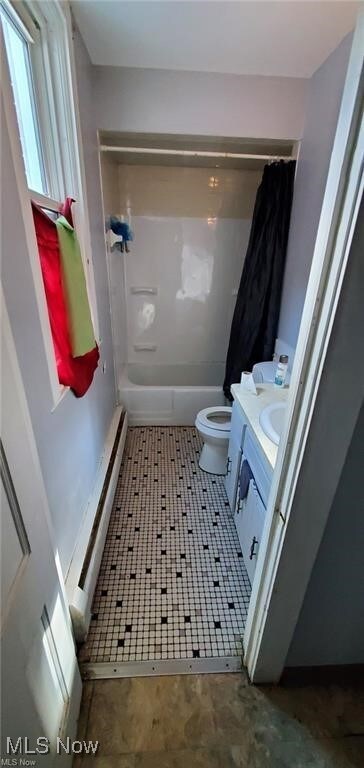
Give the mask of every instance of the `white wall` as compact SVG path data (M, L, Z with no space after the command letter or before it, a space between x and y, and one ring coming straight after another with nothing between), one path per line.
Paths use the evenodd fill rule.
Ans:
M232 137L283 139L300 139L302 135L308 80L295 78L229 75L194 72L184 72L96 66L93 70L94 104L97 127L105 130L208 135Z
M329 165L348 62L352 39L351 33L340 44L308 82L308 96L303 135L297 166L284 280L278 334L279 338L295 349L296 345L311 264Z
M18 193L7 128L2 113L1 148L2 174L7 183L2 188L2 281L17 353L25 387L50 508L56 533L56 544L64 573L68 567L87 502L92 490L106 435L114 408L115 399L113 378L108 293L100 204L100 188L96 171L96 134L89 119L90 115L89 65L84 49L79 47L77 58L89 199L91 231L97 299L102 339L101 355L108 367L105 376L99 366L90 390L83 399L77 399L69 392L54 411L43 342Z

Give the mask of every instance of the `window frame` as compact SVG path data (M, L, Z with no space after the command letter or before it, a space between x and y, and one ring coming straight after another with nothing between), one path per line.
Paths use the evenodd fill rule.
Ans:
M31 69L47 188L47 194L36 192L28 187L25 171L19 128L14 102L5 46L3 62L5 108L9 120L14 160L23 213L29 229L29 213L32 221L32 236L29 251L48 367L54 409L69 389L59 383L49 319L31 211L30 201L34 200L40 205L55 210L59 209L60 203L67 196L75 198L73 207L74 221L81 250L96 341L101 345L86 193L86 183L73 46L71 16L68 6L56 0L51 3L44 3L38 0L2 0L6 10L12 16L29 43Z
M11 6L8 0L2 0L1 5L4 18L6 22L4 28L5 49L7 50L7 28L11 28L13 35L17 37L19 42L23 49L27 83L27 87L31 110L34 136L37 152L37 162L40 180L42 185L42 193L46 193L46 188L47 184L39 119L36 95L35 91L31 57L31 48L35 41L36 31L31 24L31 19L27 27L20 17L16 18ZM22 109L18 115L19 129L27 179L31 187L31 183L28 177L28 170L31 176L31 165L29 162L28 153L25 149L26 120ZM13 89L16 112L18 112L17 106L21 99L17 77L12 84ZM11 73L15 61L12 55L9 58L9 69Z

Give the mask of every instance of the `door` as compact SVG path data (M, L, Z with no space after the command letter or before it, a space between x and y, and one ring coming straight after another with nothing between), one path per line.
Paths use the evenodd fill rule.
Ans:
M2 743L1 758L10 760L35 759L37 764L48 767L71 765L73 755L58 744L60 752L56 755L58 736L68 751L67 736L74 740L81 693L81 683L72 634L69 613L57 560L51 537L51 523L28 409L8 320L3 305L2 322L2 429L0 449L1 489L1 648L2 692L1 723Z
M257 490L254 480L252 479L249 485L249 489L247 497L243 505L239 521L238 534L244 561L248 574L252 586L253 582L261 537L263 531L265 515L265 508Z

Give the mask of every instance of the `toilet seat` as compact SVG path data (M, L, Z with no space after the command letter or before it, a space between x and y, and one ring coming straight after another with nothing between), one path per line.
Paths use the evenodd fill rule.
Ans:
M231 424L231 416L232 408L227 406L214 406L203 409L199 412L196 420L201 427L220 432L230 432Z

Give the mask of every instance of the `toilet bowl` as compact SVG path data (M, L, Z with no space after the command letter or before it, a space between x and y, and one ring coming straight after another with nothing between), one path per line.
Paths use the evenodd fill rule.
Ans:
M201 469L211 474L220 475L226 475L227 456L230 433L232 408L225 406L213 406L204 409L199 412L196 417L195 426L201 436L204 444L200 455L199 464Z

